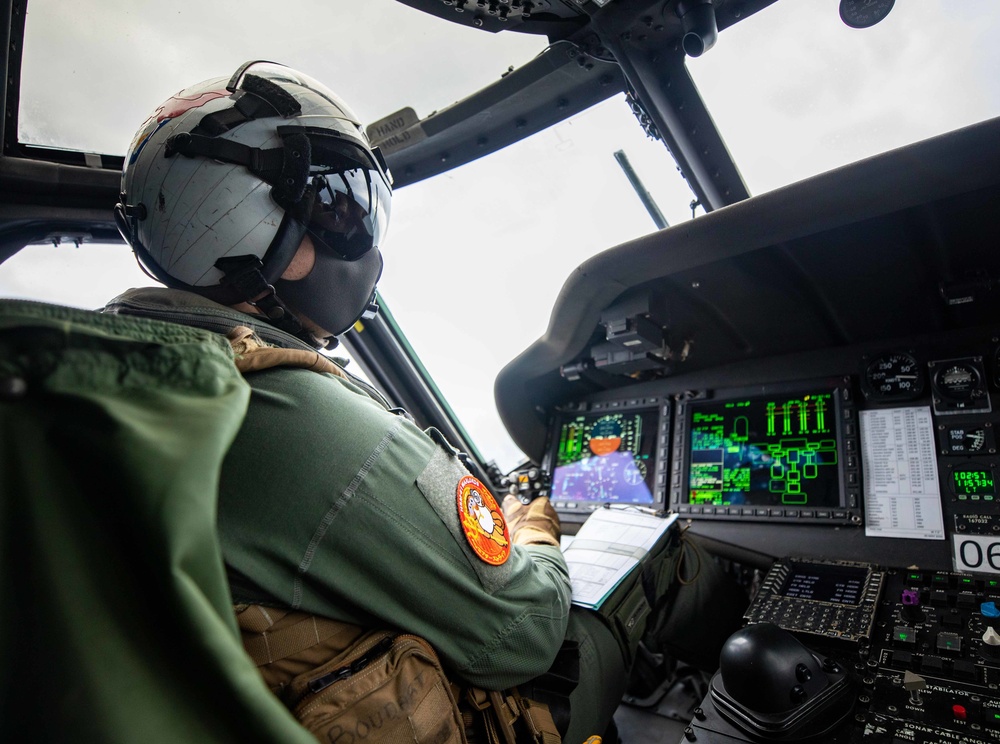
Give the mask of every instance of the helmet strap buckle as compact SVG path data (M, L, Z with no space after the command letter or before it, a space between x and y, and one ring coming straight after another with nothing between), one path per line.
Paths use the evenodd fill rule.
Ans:
M214 266L224 273L223 283L233 288L244 301L259 309L274 325L298 337L303 331L303 326L292 311L277 295L274 286L267 282L262 272L263 264L257 256L251 255L224 257L217 260Z

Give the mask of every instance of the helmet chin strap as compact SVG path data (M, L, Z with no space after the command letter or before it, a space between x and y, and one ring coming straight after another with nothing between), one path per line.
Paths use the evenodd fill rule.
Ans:
M279 298L273 285L269 284L262 273L263 265L259 258L253 255L234 256L217 259L215 266L224 274L223 283L233 288L244 301L259 309L271 324L303 341L314 348L325 348L331 346L330 339L317 337L304 326L291 308Z

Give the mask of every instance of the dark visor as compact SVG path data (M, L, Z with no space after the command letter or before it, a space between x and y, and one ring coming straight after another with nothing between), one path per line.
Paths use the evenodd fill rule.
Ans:
M309 137L311 148L311 161L309 184L313 199L306 227L310 236L345 260L354 261L382 242L388 225L391 196L389 177L379 161L359 142L353 141L349 135L339 136L330 132L297 127L279 127L279 134L295 132L304 133Z

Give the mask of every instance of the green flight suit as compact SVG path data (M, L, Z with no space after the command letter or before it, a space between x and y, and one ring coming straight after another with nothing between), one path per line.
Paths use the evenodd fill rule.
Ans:
M274 368L245 375L252 391L246 419L224 461L220 483L218 528L235 600L271 602L366 626L389 625L423 636L436 648L447 670L465 682L494 690L520 685L546 672L567 636L580 644L581 680L571 699L571 727L566 741L582 741L588 734L602 734L622 695L633 653L647 614L634 611L645 599L638 580L622 588L613 605L623 604L638 626L619 627L618 622L572 606L568 571L560 550L547 546L514 546L505 563L492 566L477 556L462 533L457 505L457 483L468 473L455 452L435 430L423 431L348 379L301 369ZM226 323L250 325L274 343L276 333L259 322L190 294L167 290L136 290L108 306L115 312L168 315L222 330ZM664 590L672 576L673 562L658 559L651 574L654 586Z

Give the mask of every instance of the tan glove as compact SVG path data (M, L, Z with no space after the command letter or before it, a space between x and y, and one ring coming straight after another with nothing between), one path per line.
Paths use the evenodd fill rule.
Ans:
M503 501L502 508L509 527L513 543L522 545L533 544L560 546L561 527L558 515L547 497L538 497L526 505L513 495L507 495Z

